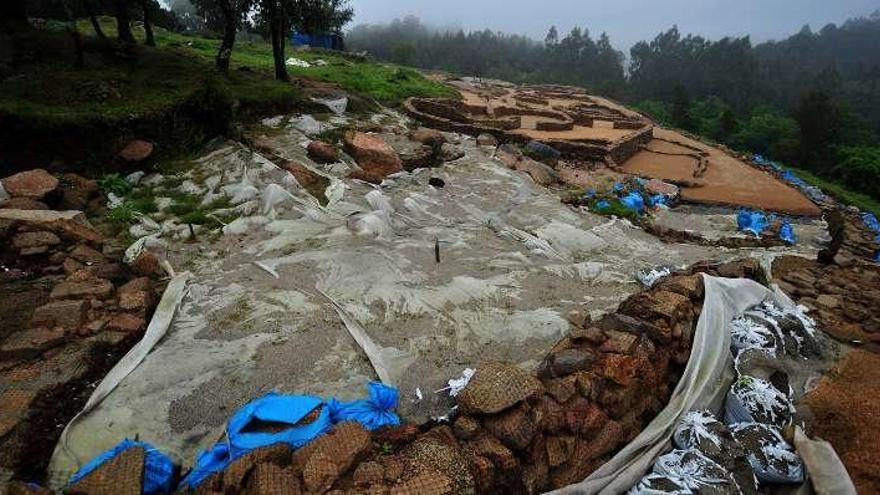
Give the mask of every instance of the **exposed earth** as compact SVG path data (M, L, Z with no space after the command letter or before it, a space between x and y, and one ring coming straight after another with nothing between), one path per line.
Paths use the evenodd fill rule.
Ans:
M273 481L315 492L339 490L403 493L542 492L582 481L634 438L666 405L688 361L703 300L702 273L776 284L810 312L835 341L805 365L801 382L812 383L843 354L840 368L803 399L807 431L832 442L860 490L874 486L866 453L880 448L875 434L852 434L852 421L872 405L855 399L857 370L870 368L880 327L879 269L869 261L872 240L851 211L829 232L829 213L844 210L829 198L817 205L806 194L745 158L664 128L612 102L569 87L516 87L496 82L453 80L463 100L409 100L404 108L410 117L389 109L366 116L346 112L343 92L325 94L327 113L279 115L247 128L238 140L215 140L183 171L163 175L146 166L126 178L127 199L99 192L93 183L83 202L45 171L1 182L12 197L0 205L3 247L0 311L4 354L0 474L61 488L82 463L126 438L147 440L184 467L192 465L198 451L222 439L231 413L268 391L350 399L362 398L366 383L378 379L399 388L402 427L366 432L358 423L339 423L334 431L292 454L286 447L257 450L205 482L202 492L271 493ZM65 441L51 449L60 432L86 400L88 389L143 332L167 282L188 277L187 291L165 335L134 370L90 412L68 426ZM628 220L584 206L579 198L590 188L611 199L618 183L663 195L670 204L643 209ZM104 239L80 216L61 219L64 210L86 210L97 223L108 211L149 195L157 208L134 216L124 236L140 240L128 252L114 239ZM786 244L773 229L757 237L737 230L736 206L794 216L797 244ZM46 385L21 370L63 367L70 357L89 354L87 368ZM39 309L60 301L83 312L72 321L54 312L50 323ZM475 367L478 374L458 398L450 397L448 381ZM107 481L141 463L144 452L107 467ZM75 393L49 414L45 403L67 384ZM646 288L644 273L663 268L669 276ZM134 162L149 162L148 142L127 147L140 152ZM29 446L26 439L37 433L52 441ZM850 353L851 344L872 345Z

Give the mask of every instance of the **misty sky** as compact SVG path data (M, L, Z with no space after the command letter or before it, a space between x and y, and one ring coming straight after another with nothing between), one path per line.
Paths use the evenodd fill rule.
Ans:
M594 35L607 31L616 47L627 51L632 44L643 39L651 39L659 32L677 24L683 33L692 33L715 39L730 35L751 35L755 42L782 38L795 33L805 24L810 24L815 31L830 22L839 24L848 18L870 14L880 8L880 0L350 0L357 13L354 23L380 23L411 14L426 22L442 26L453 25L469 30L488 28L543 39L550 25L556 25L562 35L576 25L588 27Z

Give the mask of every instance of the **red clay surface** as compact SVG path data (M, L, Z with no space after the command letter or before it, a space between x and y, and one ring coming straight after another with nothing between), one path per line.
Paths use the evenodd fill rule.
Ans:
M839 364L837 369L824 379L817 388L804 397L800 404L806 406L813 417L807 423L810 434L829 441L836 450L860 494L880 494L880 406L880 356L870 352L857 350L848 354Z
M715 148L691 139L671 130L654 128L654 136L665 141L652 141L648 148L658 151L669 152L695 153L689 147L697 148L708 153L708 169L702 177L695 178L693 173L699 161L689 156L662 155L643 150L624 164L623 170L628 173L666 180L700 182L702 187L682 187L682 199L690 202L752 207L794 215L819 216L822 211L798 190L771 176ZM688 146L677 146L667 141L682 143Z

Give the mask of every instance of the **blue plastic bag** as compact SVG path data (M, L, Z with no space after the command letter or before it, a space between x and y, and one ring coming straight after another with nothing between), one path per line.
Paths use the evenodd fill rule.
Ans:
M737 223L739 231L750 232L757 236L758 236L767 228L768 224L767 218L762 212L749 210L742 210L737 213Z
M330 416L327 408L323 408L315 421L305 425L293 427L324 403L320 397L297 395L283 395L271 392L249 403L237 411L229 420L227 428L232 458L236 458L252 450L278 443L284 442L296 449L329 430L331 426ZM286 424L291 428L278 432L247 432L245 428L256 421Z
M68 483L72 485L76 483L105 463L113 459L118 455L132 447L141 447L145 449L144 475L142 488L144 495L166 494L172 492L172 482L174 467L171 459L153 446L147 443L125 439L114 447L98 455L79 470L71 477Z
M627 208L639 214L643 212L645 207L645 203L643 197L637 192L631 192L622 198L621 199L622 204Z
M781 225L779 231L779 237L785 242L790 245L796 244L796 238L793 227L788 221L784 221Z
M655 194L648 197L647 202L648 207L655 207L661 205L668 205L669 198L663 194Z
M585 192L584 197L584 198L589 199L591 199L597 196L597 191L594 189L590 189Z
M753 157L753 161L760 165L762 165L766 164L766 160L762 155L758 154L754 154Z
M399 395L397 389L385 385L379 382L370 382L369 387L370 398L343 403L333 398L328 404L331 419L333 423L345 421L357 421L370 431L384 426L400 424L400 417L392 411L398 407Z
M605 210L611 207L611 205L609 201L603 199L603 200L598 201L595 206L596 210L601 211L601 210Z
M862 213L862 219L865 225L870 229L876 232L880 232L880 222L874 214L868 213Z
M620 182L615 182L612 187L613 192L618 193L622 192L624 189L624 184Z

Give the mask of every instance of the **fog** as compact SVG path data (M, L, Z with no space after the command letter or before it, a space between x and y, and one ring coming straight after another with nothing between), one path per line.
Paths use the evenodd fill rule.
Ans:
M543 39L549 27L555 24L561 34L576 25L589 28L591 33L608 32L617 48L626 50L637 41L650 38L677 23L682 32L697 34L713 39L729 36L751 35L755 42L783 38L796 32L805 24L810 24L815 31L828 23L840 23L851 17L867 15L880 8L880 2L874 0L583 0L350 0L357 13L353 25L365 23L385 23L397 17L415 15L426 23L444 26L459 26L467 30L488 28Z

